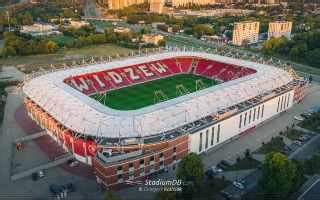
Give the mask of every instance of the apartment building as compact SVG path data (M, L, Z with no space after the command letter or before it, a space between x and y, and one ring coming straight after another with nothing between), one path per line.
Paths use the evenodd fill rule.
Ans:
M272 37L278 38L279 37L284 36L290 39L291 35L292 26L292 22L290 21L274 21L269 23L268 34L268 39L270 39Z
M235 45L240 46L246 44L251 44L256 43L258 42L259 28L260 23L255 21L243 21L245 22L240 22L234 23L234 27L232 43Z

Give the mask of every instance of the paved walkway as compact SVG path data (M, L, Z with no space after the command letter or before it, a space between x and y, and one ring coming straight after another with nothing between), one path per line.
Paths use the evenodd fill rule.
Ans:
M2 68L4 69L3 70L0 74L0 81L1 79L10 80L15 80L22 81L24 77L24 73L23 73L16 68L12 66L6 66Z
M68 160L73 158L73 155L66 153L64 156L45 164L29 169L26 170L12 175L11 178L12 181L16 181L16 180L24 178L31 175L36 172L40 171L41 170L46 170L50 168L55 167L62 164L67 162Z
M40 137L46 135L46 132L44 131L40 131L40 132L25 136L18 138L14 140L14 143L23 142L30 140L32 140Z

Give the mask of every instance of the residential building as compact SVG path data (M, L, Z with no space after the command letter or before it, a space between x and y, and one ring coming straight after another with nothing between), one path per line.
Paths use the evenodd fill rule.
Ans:
M157 45L160 43L158 42L164 39L164 37L162 35L158 34L145 34L142 36L142 40L143 42L152 44Z
M165 1L163 0L150 0L150 12L162 14L160 13L163 13L164 9L164 5Z
M274 21L276 22L271 22L269 23L268 34L268 39L270 39L272 37L278 38L279 37L284 36L290 39L291 35L292 26L292 22L288 21Z
M258 42L259 28L259 24L261 23L254 21L243 21L245 22L240 22L234 23L234 27L232 43L235 45L240 46L246 44L251 44L256 43Z

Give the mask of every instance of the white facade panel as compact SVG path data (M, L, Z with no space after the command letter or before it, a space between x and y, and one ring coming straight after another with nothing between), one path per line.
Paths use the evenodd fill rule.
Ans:
M226 141L233 137L237 136L247 130L253 128L257 126L261 123L292 107L293 103L293 90L286 93L255 106L238 114L224 120L200 131L190 134L189 139L189 145L190 152L201 153ZM206 136L205 138L206 130L209 130L209 134L208 149L205 148ZM213 145L211 145L212 129L214 129L214 136ZM202 146L201 150L199 149L200 143L200 135L202 132ZM280 103L278 108L278 103L279 99L283 99L282 109ZM218 134L218 128L220 124L220 134ZM217 139L219 135L219 140ZM286 99L286 101L283 100Z

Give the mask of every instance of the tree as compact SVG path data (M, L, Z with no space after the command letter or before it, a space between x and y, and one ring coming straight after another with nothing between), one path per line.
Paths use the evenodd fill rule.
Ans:
M295 185L295 181L297 180L297 166L284 155L280 153L274 153L274 152L267 155L265 161L263 162L262 169L263 175L259 183L259 184L265 195L266 199L285 199Z
M22 20L22 24L25 25L29 25L33 24L33 19L32 15L28 12L26 12L23 16Z
M317 48L311 51L308 51L306 54L306 59L309 64L315 67L316 67L320 68L320 48Z
M192 196L195 192L199 190L200 187L204 177L204 173L203 164L201 159L200 156L194 153L190 153L190 154L184 157L178 165L177 172L176 177L177 175L177 178L182 180L185 184L183 186L183 191L182 189L183 195L189 196Z
M176 193L172 191L165 191L165 189L164 189L159 192L157 194L155 199L158 200L174 200L178 199L176 197Z
M115 193L111 191L107 191L105 195L105 198L103 199L108 200L122 200L122 198L120 197Z
M320 156L319 154L315 154L317 155L311 156L313 157L309 159L304 162L304 166L306 173L310 174L310 175L312 174L319 173L320 169Z
M165 46L166 44L166 40L162 39L164 40L160 40L158 43L158 46Z
M49 53L53 53L57 51L58 49L58 45L54 42L52 41L48 41L46 44L46 52Z
M198 24L193 27L193 31L196 37L200 37L204 35L213 35L214 33L214 31L212 27L206 24Z

